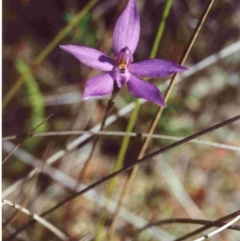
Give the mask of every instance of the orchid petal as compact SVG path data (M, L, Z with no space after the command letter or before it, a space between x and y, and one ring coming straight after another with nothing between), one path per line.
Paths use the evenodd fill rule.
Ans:
M127 83L128 88L131 94L136 97L138 98L142 98L155 103L161 106L165 107L166 105L160 91L159 90L156 86L150 83L139 79L132 75L131 75L129 80Z
M144 61L133 63L129 66L129 71L133 74L143 77L162 77L167 76L171 74L184 71L190 69L170 61L163 60L159 59L150 59Z
M71 54L75 57L82 63L88 66L99 70L106 71L110 71L112 70L115 63L115 61L110 58L106 55L99 51L95 49L87 47L74 45L61 45L60 48Z
M125 47L127 47L131 50L132 54L135 52L139 40L140 30L140 20L136 2L136 0L129 0L127 5L125 9L119 17L115 26L114 32L113 35L113 48L116 55Z
M103 73L101 74L96 76L91 79L87 82L84 90L83 99L86 99L90 97L107 95L113 91L113 85L114 81L112 77L109 73Z

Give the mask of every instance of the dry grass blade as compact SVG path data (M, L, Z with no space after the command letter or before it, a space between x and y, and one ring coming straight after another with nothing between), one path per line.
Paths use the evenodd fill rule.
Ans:
M185 62L199 33L208 14L213 4L214 0L210 0L209 3L204 10L202 15L194 32L190 40L186 50L180 62L181 65L184 65ZM150 129L148 133L151 134L153 133L155 129L163 110L163 109L161 106L158 110L152 123ZM166 103L168 99L172 90L178 75L179 74L174 74L173 78L172 78L167 90L164 98L165 100ZM139 158L142 158L146 150L150 140L149 138L146 138L143 145L139 155Z
M179 223L184 224L193 224L208 225L212 224L212 221L199 219L190 219L179 218L175 219L171 219L161 220L151 223L150 223L138 230L133 233L132 237L139 235L140 233L141 232L149 228L149 227L156 226L160 226L162 225ZM227 229L236 230L236 231L240 231L240 226L238 225L231 225L227 227ZM219 222L215 222L214 227L221 227L225 225L227 223Z
M226 229L234 223L238 221L240 218L240 216L237 216L237 217L230 221L226 224L224 225L220 228L208 234L203 236L203 237L193 240L195 241L201 241L205 240L222 231L225 229Z
M46 132L33 134L29 137L46 137L55 136L74 135L78 135L83 134L105 136L129 136L133 137L142 138L147 137L157 139L170 140L177 141L183 139L184 137L154 134L142 133L130 132L110 131L59 131L57 132ZM218 148L240 152L240 147L226 144L204 140L194 139L189 142L194 143L202 145L210 146ZM18 136L14 135L14 136L3 137L2 140L4 141L13 140L17 138L23 136Z
M7 205L16 209L26 214L31 217L36 221L42 225L49 230L59 238L65 241L70 239L63 233L63 232L58 229L53 225L46 220L41 217L38 215L21 206L20 205L8 200L4 199L2 202L2 205Z
M104 116L103 120L101 124L100 130L101 132L104 128L106 123L106 121L114 105L114 100L116 97L119 91L120 90L115 82L114 83L114 87L111 98L109 99ZM76 190L78 190L78 187L81 182L84 175L91 162L91 160L93 156L95 149L99 140L98 136L97 138L95 138L89 155L85 163L84 164L83 169L82 169L78 178L78 182L76 186Z
M173 241L180 241L185 240L190 237L191 237L208 229L214 226L218 223L220 222L224 222L228 220L236 217L240 215L240 210L237 211L228 215L217 220L213 221L209 224L206 224L205 226L198 229L183 236Z
M20 205L21 207L25 207L26 206L29 199L31 193L36 185L37 182L42 169L45 163L43 162L41 162L37 170L38 171L34 173L33 178L33 179L29 188L26 194L24 194L24 196ZM20 211L19 208L7 221L3 223L3 227L4 227L9 223L16 219ZM43 156L43 160L46 160L49 153L50 147Z
M28 137L32 136L35 130L45 122L52 116L54 115L52 113L51 115L47 117L47 118L38 125L27 135L26 134L26 138L25 136L22 141L17 145L15 147L4 159L2 163L3 165L13 153Z

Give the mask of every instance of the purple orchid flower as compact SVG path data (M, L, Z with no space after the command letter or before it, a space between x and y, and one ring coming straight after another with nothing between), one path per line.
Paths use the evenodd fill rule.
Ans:
M119 89L125 84L127 84L129 90L132 95L139 98L142 98L155 103L161 106L166 106L164 99L156 86L146 81L137 78L136 76L147 77L163 77L175 73L187 70L188 68L184 67L173 62L159 59L150 59L135 63L133 63L133 55L136 49L139 40L140 30L140 20L136 2L136 0L129 0L125 9L118 19L113 34L113 49L116 56L115 60L112 59L98 50L91 48L82 46L70 45L61 45L60 48L61 48L74 56L82 63L90 67L107 72L98 75L89 80L86 85L83 96L83 100L91 97L107 95L112 92L114 87L114 82L115 80Z

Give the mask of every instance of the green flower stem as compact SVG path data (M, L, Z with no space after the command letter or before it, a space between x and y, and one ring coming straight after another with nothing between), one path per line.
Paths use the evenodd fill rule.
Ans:
M163 33L163 32L165 28L166 20L169 14L173 1L174 0L168 0L166 3L163 14L163 18L162 18L160 23L159 26L156 37L155 38L155 39L152 50L150 54L150 58L154 58L156 56Z
M48 55L59 43L77 24L90 10L99 0L91 0L72 20L69 24L60 31L56 36L46 47L36 58L31 65L31 69L34 69L34 67L42 63L43 61ZM25 71L19 78L3 99L2 106L3 110L15 95L24 82L25 80L25 76L29 74L27 73L30 71Z

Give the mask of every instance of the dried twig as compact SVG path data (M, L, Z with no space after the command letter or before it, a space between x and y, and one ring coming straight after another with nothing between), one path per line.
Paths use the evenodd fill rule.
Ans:
M101 132L104 128L106 123L106 121L114 105L114 100L118 93L120 89L118 87L116 83L117 82L114 82L114 86L113 90L112 95L108 102L103 120L101 124L100 130ZM98 142L99 140L99 136L96 136L98 137L94 139L92 147L89 155L82 169L78 178L78 182L76 186L76 190L77 190L79 185L81 182L85 172L90 164L95 150Z
M210 224L206 224L206 225L192 232L188 233L185 235L175 240L176 241L180 241L185 240L190 237L191 237L208 229L212 227L216 224L220 222L224 222L228 220L236 217L240 215L240 210L237 211L226 216L211 222Z
M2 163L3 165L7 160L10 156L11 156L14 151L16 151L16 150L28 137L32 136L35 130L45 122L52 116L54 115L52 114L50 115L38 125L28 134L24 137L22 141L17 145L15 147L4 159Z
M207 225L211 225L213 222L213 221L198 219L189 219L181 218L177 218L175 219L171 219L161 220L151 223L150 223L138 230L134 232L131 236L133 237L139 235L140 233L141 232L153 226L160 226L162 225L179 223L184 224L194 224ZM231 225L227 227L227 229L236 230L236 231L240 231L240 226L238 225L232 225L231 223ZM227 223L219 222L214 222L214 227L221 227L225 225Z
M236 222L240 219L240 215L238 216L232 220L228 222L228 223L224 225L220 228L208 234L203 236L203 237L193 240L195 241L200 241L205 240L222 231L225 229L226 229L232 225L232 224Z
M7 205L21 211L22 212L26 214L42 225L49 230L58 237L62 240L69 240L69 238L61 231L53 225L46 220L41 217L38 215L21 206L20 205L8 200L4 199L3 201L2 199L2 205Z
M170 140L177 141L182 139L185 137L154 134L142 133L131 132L111 131L59 131L55 132L46 132L33 134L28 138L37 137L45 137L56 136L75 135L86 134L90 135L109 136L128 136L140 138L148 137L150 138L157 139ZM218 148L240 152L240 146L229 145L227 144L210 141L197 139L194 139L189 142L194 143L202 145L210 146ZM19 137L22 137L22 135L16 136L18 135L14 135L12 136L3 137L2 139L3 141L12 140L13 140Z

